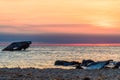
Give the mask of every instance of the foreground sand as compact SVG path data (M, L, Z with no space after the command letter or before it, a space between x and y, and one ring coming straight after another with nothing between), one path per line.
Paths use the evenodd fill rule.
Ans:
M30 68L22 68L24 69L18 68L1 68L0 71L0 80L120 80L120 69L109 69L93 70L88 70L72 69L67 69L51 68L44 69ZM91 78L89 79L84 79L86 78Z

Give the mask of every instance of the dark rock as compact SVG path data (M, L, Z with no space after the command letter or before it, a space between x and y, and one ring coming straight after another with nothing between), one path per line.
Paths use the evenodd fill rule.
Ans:
M80 64L79 62L74 61L70 62L62 60L57 60L56 62L55 60L55 65L60 66L72 66Z
M14 42L12 43L2 50L3 51L15 51L26 50L30 45L31 44L33 43L30 41L23 41L21 42Z
M91 70L96 69L100 69L113 68L120 68L120 62L118 62L116 63L115 61L111 60L102 61L98 61L96 62L90 59L86 60L83 60L82 63L74 61L70 62L62 60L57 60L55 63L55 65L60 66L72 66L76 68L74 69L86 69Z
M69 62L73 65L79 65L82 64L76 61L71 61L73 62Z
M80 66L81 64L77 65L76 64L75 69L84 69Z
M87 60L83 60L81 66L85 66L90 65L88 64L95 62L93 60L89 59Z
M93 60L89 59L87 60L82 60L82 63L78 65L76 65L76 69L84 69L83 66L85 66L90 65L88 64L95 62Z
M76 66L76 69L91 69L89 70L96 69L100 69L105 68L109 68L111 67L107 67L105 66L113 62L113 60L102 61L94 62L93 60L89 59L87 60L83 60L81 64Z
M120 65L120 62L117 62L114 67L115 69L119 69Z
M114 69L117 62L112 60L110 61L109 59L109 65L108 63L105 67L106 70L106 68L110 68Z
M86 78L83 78L83 80L92 80L88 77L84 77Z
M86 66L83 66L85 70L86 69L91 69L89 70L96 69L100 69L105 68L105 66L109 64L111 60L106 60L108 61L103 61L93 62Z

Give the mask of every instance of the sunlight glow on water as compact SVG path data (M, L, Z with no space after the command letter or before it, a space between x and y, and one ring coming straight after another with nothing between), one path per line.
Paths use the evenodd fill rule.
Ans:
M95 47L90 46L90 47L85 46L81 47L76 46L72 47L71 45L70 47L64 46L66 47L60 46L33 46L28 49L25 51L16 51L12 52L6 51L1 51L4 47L2 46L0 47L0 67L28 67L45 68L53 68L57 66L54 66L54 62L57 60L62 60L73 61L77 61L81 62L84 59L92 59L97 61L101 60L105 60L112 59L116 61L120 60L120 47L104 47L106 46L102 47L97 47L93 46Z

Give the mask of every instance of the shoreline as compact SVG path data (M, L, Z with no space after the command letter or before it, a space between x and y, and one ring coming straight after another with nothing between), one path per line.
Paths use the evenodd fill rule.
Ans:
M105 69L95 70L91 70L75 69L69 69L53 68L46 68L42 69L36 68L0 68L0 80L85 80L85 78L90 78L90 80L119 80L120 78L120 69Z

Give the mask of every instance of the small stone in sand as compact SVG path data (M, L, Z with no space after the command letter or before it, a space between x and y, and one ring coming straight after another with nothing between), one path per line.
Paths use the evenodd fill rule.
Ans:
M82 80L90 80L90 78L88 77L86 77Z

